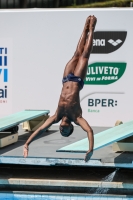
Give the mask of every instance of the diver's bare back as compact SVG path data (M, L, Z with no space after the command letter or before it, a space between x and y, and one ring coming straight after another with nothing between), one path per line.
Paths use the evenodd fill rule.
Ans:
M82 110L80 106L79 92L80 90L79 83L70 81L69 81L65 83L64 82L60 97L57 110L57 117L59 118L66 117L71 121L75 122L77 125L77 118L82 116Z

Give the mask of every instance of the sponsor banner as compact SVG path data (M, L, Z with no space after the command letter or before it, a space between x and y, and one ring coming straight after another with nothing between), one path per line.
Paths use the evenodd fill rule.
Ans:
M12 74L12 47L11 40L7 39L0 39L0 117L3 116L4 116L12 112Z
M117 81L121 78L125 71L126 67L126 63L122 63L108 62L98 62L88 65L88 67L86 77L84 81L87 86L87 84L92 85L107 85L113 83Z
M111 53L117 50L122 46L125 41L127 35L127 31L96 31L94 34L93 44L93 48L92 53L99 54L106 54Z
M96 126L113 126L117 120L122 118L122 114L124 110L123 106L125 103L125 99L126 97L124 92L95 92L95 93L86 95L85 97L81 99L81 105L83 109L83 114L90 124L96 124Z

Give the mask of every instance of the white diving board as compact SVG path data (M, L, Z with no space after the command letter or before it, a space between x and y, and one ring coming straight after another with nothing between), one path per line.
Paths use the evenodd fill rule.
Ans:
M114 127L99 133L95 134L94 137L94 150L96 150L103 147L118 141L124 139L133 135L133 121L131 121ZM88 138L86 138L81 140L66 146L59 149L57 152L67 152L80 153L84 153L88 151L89 147L89 145Z
M48 110L23 110L25 111L18 112L2 118L0 118L0 131L2 131L6 129L10 128L14 126L16 126L23 122L33 119L37 117L39 117L43 115L47 115L51 112Z

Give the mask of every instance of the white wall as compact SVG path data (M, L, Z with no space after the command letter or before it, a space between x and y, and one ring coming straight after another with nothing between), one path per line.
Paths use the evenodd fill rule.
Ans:
M133 63L132 59L133 55L133 38L131 22L133 18L133 9L110 9L84 9L66 10L68 9L50 10L44 9L22 10L0 11L0 47L4 46L8 48L8 64L9 74L8 89L10 94L8 97L8 102L5 107L2 103L0 104L1 116L16 112L25 109L49 109L51 114L52 115L57 107L59 97L62 86L62 76L64 68L66 64L72 56L74 52L81 33L86 19L88 15L95 15L98 20L96 27L96 31L127 31L127 36L125 41L119 49L109 54L91 54L89 64L97 62L126 62L127 64L125 72L119 80L109 85L85 85L80 94L81 98L85 97L81 104L83 108L83 115L92 126L113 126L116 120L120 119L124 121L133 120L133 112L132 108L133 96L132 88L133 82ZM113 99L117 101L117 106L111 107L91 107L92 110L99 110L99 112L88 112L88 98L108 99ZM86 97L85 95L96 92L96 93ZM1 80L1 88L4 86ZM112 93L107 95L106 92Z

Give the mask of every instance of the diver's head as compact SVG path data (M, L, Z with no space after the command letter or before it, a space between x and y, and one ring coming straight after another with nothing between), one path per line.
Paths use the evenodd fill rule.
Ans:
M70 123L72 122L67 122L62 120L62 121L59 128L60 128L60 132L63 137L68 137L72 134L73 130L74 129L72 124Z

